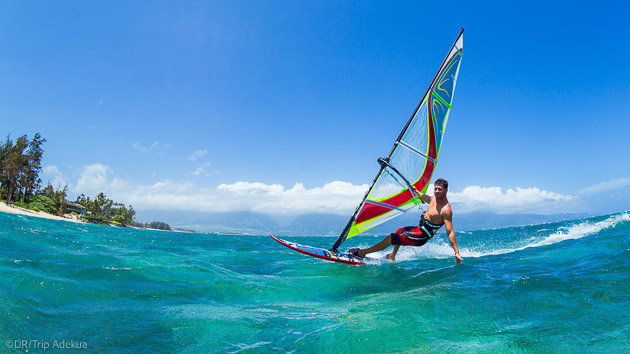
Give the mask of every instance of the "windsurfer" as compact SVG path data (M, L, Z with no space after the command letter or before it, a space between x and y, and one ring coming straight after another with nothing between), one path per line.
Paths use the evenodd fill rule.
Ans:
M348 251L358 257L365 257L367 254L383 250L392 245L394 246L393 251L386 257L393 261L401 245L410 246L421 246L434 236L438 229L443 225L445 226L449 241L454 250L457 263L461 263L462 259L460 256L456 239L452 223L452 212L450 204L447 198L448 183L444 178L439 178L434 183L434 196L432 197L420 192L419 190L413 187L415 193L421 200L429 204L425 213L421 216L419 225L400 228L386 237L380 242L366 249L352 248Z

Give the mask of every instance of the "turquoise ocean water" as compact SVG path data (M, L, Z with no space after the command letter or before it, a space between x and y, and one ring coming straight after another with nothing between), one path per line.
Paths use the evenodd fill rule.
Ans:
M399 260L360 267L327 262L296 253L265 236L232 236L151 231L78 224L0 213L0 352L86 351L91 352L427 352L630 352L630 214L626 212L580 220L532 226L457 233L464 264L455 265L450 246L443 233L421 248L401 248ZM333 238L280 236L299 243L327 247L333 243ZM356 236L343 246L368 246L382 237Z

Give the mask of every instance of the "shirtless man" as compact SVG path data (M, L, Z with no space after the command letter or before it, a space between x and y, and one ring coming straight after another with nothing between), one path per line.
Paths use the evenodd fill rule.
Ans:
M462 262L459 252L455 235L452 224L452 211L447 197L448 183L445 179L439 178L434 183L434 196L430 197L413 187L416 194L425 202L429 204L425 213L421 216L419 225L400 228L375 245L366 249L352 248L348 251L357 257L365 257L367 254L383 250L391 245L394 245L393 251L386 257L393 261L400 246L400 245L417 246L421 246L434 236L438 229L445 225L449 241L454 250L457 264Z

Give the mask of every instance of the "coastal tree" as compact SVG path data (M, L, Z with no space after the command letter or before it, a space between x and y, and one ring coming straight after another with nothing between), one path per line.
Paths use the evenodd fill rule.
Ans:
M27 163L27 158L24 153L24 151L28 145L27 135L23 135L16 140L15 145L9 136L7 137L7 141L3 144L2 169L3 186L7 185L7 204L11 204L11 199L20 179L21 175L24 171L24 167Z
M79 195L76 200L76 203L84 206L92 218L108 221L112 221L120 223L124 225L133 225L134 223L135 211L132 206L128 207L122 203L117 203L110 199L102 192L93 199L83 194Z
M55 212L59 215L65 214L66 210L66 201L67 195L68 185L62 186L57 187L57 191L50 183L43 189L41 194L51 199L56 207Z
M29 142L27 135L20 136L14 143L9 134L4 142L0 142L0 186L6 194L7 198L7 204L11 203L12 199L19 200L23 202L27 202L29 198L33 196L41 184L41 180L38 175L42 168L41 163L43 153L42 144L47 140L42 138L40 134L36 133L32 141Z
M21 185L24 190L22 201L26 203L26 199L34 195L36 190L40 188L42 180L38 177L42 169L41 163L43 155L43 151L42 146L46 139L42 138L40 134L36 133L32 140L29 143L28 147L26 164L21 181Z
M135 215L135 211L131 205L128 209L124 204L119 203L115 203L115 208L112 208L110 216L111 220L118 222L125 225L133 225L134 223L133 219Z
M166 230L170 231L171 229L170 225L164 222L161 222L155 221L148 224L148 226L149 228L161 230Z
M8 182L5 172L5 168L4 166L6 157L10 149L14 144L8 135L6 140L0 143L0 196L3 200L6 198Z
M82 192L77 198L75 202L76 203L81 205L87 209L85 210L91 213L92 209L90 206L92 202L89 196L87 198Z
M93 212L96 214L103 214L103 209L114 203L109 201L103 192L100 192L96 197L93 204L94 208Z

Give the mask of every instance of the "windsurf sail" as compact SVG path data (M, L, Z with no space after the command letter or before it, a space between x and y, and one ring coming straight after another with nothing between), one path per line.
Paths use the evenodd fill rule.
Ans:
M381 167L366 194L332 248L334 251L348 239L394 218L412 209L422 201L412 190L411 185L425 194L437 162L450 110L463 53L463 27L421 100L397 139L387 157L378 159Z

